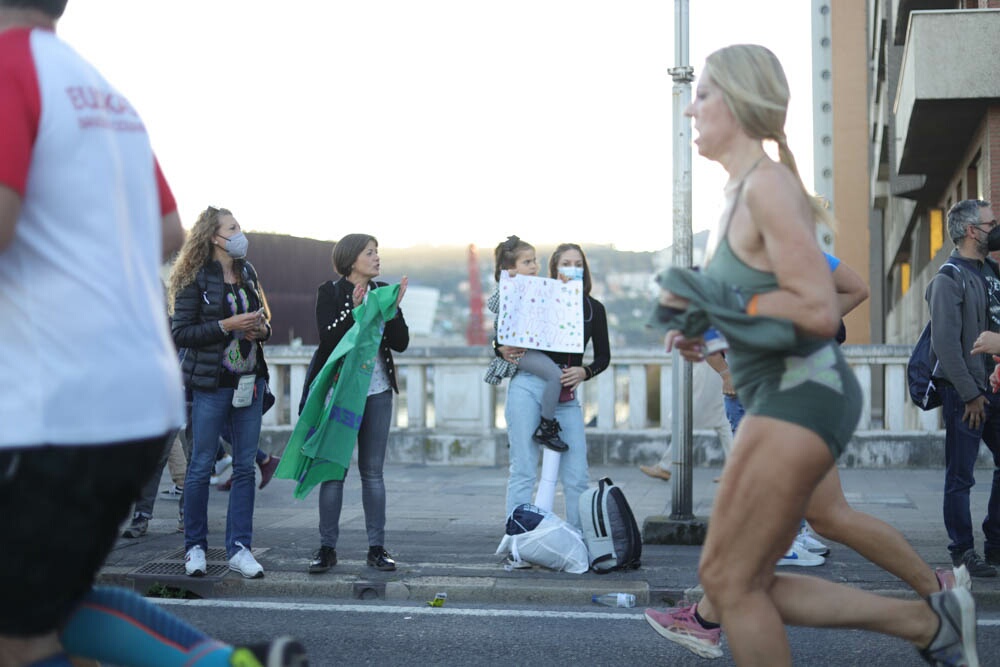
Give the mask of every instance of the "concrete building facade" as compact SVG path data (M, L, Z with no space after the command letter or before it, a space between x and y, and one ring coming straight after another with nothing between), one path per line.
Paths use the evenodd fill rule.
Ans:
M995 66L1000 44L1000 0L869 0L866 7L868 72L868 158L869 198L868 231L870 239L871 337L872 343L913 344L929 315L923 294L929 281L954 247L947 234L946 215L950 206L963 198L1000 199L1000 69Z

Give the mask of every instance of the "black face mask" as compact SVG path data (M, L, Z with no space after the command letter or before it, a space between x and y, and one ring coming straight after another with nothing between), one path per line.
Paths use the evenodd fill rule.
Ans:
M987 246L989 251L992 252L1000 250L1000 226L996 226L990 231L987 237Z

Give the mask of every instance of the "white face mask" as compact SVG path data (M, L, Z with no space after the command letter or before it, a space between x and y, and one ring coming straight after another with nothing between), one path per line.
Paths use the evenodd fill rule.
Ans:
M229 238L221 237L226 239L225 250L233 259L241 259L246 257L249 241L242 232L238 232Z
M565 266L560 266L558 269L558 273L566 277L571 280L582 280L584 272L583 267Z

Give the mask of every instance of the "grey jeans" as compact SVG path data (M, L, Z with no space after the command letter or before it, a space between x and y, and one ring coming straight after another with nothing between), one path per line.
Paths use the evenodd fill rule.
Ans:
M392 389L368 396L358 433L357 448L357 463L362 485L362 501L369 546L384 546L386 495L383 473L387 444L392 414ZM321 545L336 548L339 535L339 523L343 500L344 480L323 482L320 487L319 504Z
M176 434L171 434L168 438L165 446L159 458L155 469L152 474L146 481L141 490L140 497L136 500L134 508L134 513L142 515L147 518L151 518L158 491L163 469L167 462L172 444Z

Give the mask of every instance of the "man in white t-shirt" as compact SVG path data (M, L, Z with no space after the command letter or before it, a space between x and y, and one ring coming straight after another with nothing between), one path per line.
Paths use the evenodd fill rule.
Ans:
M123 589L93 588L94 577L115 542L120 525L174 433L184 422L184 398L177 356L169 332L159 267L181 245L184 236L173 197L151 148L144 124L127 99L54 33L67 0L0 0L0 536L0 665L71 665L59 642L73 652L114 664L138 664L153 651L164 664L196 664L208 654L243 665L305 664L301 646L292 641L271 642L263 659L256 650L222 645L175 619L162 623L165 612ZM134 663L121 659L124 645L133 648ZM150 630L135 640L140 628Z

